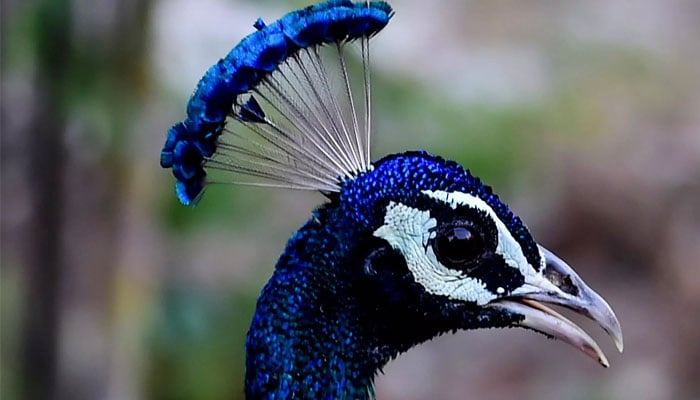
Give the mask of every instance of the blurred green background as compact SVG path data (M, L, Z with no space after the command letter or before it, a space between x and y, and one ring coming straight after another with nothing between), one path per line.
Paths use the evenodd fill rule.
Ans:
M691 0L591 1L397 1L395 19L373 43L374 157L418 147L457 160L491 184L532 229L539 241L566 259L615 308L625 332L625 354L618 356L608 338L588 321L580 322L600 340L613 365L606 371L567 346L521 330L464 332L435 339L392 362L377 380L378 399L700 399L700 110L700 2ZM196 209L177 204L171 175L157 164L166 129L184 116L185 102L202 74L248 32L258 15L270 21L307 1L163 0L6 0L2 2L2 142L2 260L0 283L1 337L0 398L11 399L242 399L244 339L257 297L289 235L308 218L321 195L226 186L211 187Z

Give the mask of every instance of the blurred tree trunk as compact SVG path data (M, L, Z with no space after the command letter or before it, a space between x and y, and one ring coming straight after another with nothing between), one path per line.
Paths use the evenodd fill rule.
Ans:
M66 55L69 51L70 8L62 1L44 2L38 7L36 59L38 63L34 77L35 85L33 112L30 123L21 137L27 141L26 148L32 150L26 155L30 158L28 176L32 212L28 222L28 233L32 240L25 250L26 282L24 324L22 339L21 365L26 397L30 399L55 399L58 356L60 302L59 291L64 259L61 241L63 218L63 173L65 166L64 136L65 116L60 103L62 92L61 86L65 80L67 65Z
M103 0L92 3L67 0L41 0L25 6L33 10L34 60L33 92L28 106L16 111L30 113L29 122L11 140L29 161L23 184L29 194L31 212L25 226L26 239L21 244L25 280L24 319L21 329L20 360L21 396L30 399L88 399L105 397L110 366L108 330L112 304L111 291L117 248L123 163L118 145L124 143L144 90L145 58L151 1L129 0Z

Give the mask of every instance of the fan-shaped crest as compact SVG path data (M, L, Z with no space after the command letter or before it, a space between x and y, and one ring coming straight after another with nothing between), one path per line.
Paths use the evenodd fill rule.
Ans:
M386 25L394 12L384 2L356 3L345 1L331 1L287 14L268 26L260 19L254 25L258 30L241 41L226 57L210 68L200 82L188 104L187 119L171 128L161 155L161 166L172 169L177 181L176 188L179 199L186 204L194 202L201 194L206 184L214 183L231 183L333 192L338 190L342 181L370 168L370 130L369 39ZM359 44L359 59L347 55L355 44Z

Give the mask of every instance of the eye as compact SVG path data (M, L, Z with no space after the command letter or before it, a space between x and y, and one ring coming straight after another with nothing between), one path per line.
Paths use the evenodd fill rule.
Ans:
M437 258L441 263L447 267L468 272L472 270L477 266L475 262L483 252L484 248L484 244L480 235L470 226L464 223L457 223L439 228L433 242L433 248Z

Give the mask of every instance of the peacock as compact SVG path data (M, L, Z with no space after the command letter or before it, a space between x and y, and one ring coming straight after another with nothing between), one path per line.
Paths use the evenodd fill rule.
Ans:
M571 267L536 241L522 220L483 182L458 163L420 150L388 155L375 161L370 160L371 98L369 42L389 23L395 11L383 1L357 2L332 0L288 13L270 25L258 18L251 33L206 72L187 103L186 118L169 129L160 157L160 166L173 170L177 198L185 205L195 205L209 186L224 183L316 191L326 198L303 226L293 234L260 295L246 341L245 391L247 399L373 399L373 379L391 359L419 344L444 333L483 328L523 327L569 343L607 367L609 362L595 341L582 329L547 305L563 306L593 319L612 337L619 351L623 348L621 327L611 307L577 275Z

